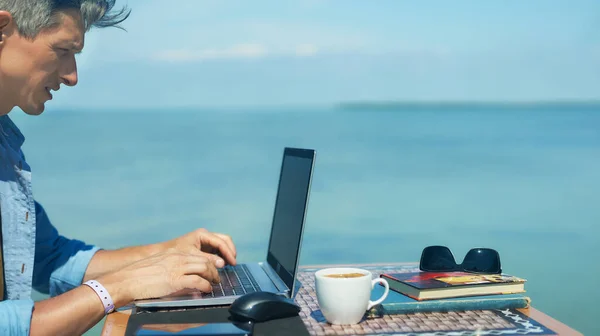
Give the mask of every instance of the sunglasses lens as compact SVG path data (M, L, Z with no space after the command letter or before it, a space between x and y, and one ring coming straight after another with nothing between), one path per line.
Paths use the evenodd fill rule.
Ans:
M447 247L441 246L429 246L424 249L422 253L420 265L420 269L423 271L441 272L446 271L453 271L456 267L456 263L453 256L451 252Z
M479 248L470 250L465 257L463 263L463 269L470 272L481 273L501 273L501 268L499 255L497 251L490 249Z

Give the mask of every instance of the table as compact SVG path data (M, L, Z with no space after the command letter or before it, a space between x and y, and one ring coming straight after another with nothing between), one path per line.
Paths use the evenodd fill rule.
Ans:
M533 319L543 326L559 335L582 335L582 334L557 320L530 306L529 308L519 309L517 310L524 315ZM127 327L132 312L131 308L114 312L107 316L102 332L101 336L125 336ZM300 267L300 273L304 269L311 269L323 267L338 267L343 266L362 267L366 265L313 265ZM392 265L397 266L415 265L415 263L398 263L394 264L369 264L367 265L373 267L380 266L388 266ZM172 325L164 325L164 330L173 329L181 329L187 326L183 324ZM534 335L548 335L538 333Z

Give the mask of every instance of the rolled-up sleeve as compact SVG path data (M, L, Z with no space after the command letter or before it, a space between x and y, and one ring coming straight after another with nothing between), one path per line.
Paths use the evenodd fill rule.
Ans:
M34 303L34 301L30 299L24 300L8 300L0 302L0 335L7 336L14 336L29 335L32 314Z
M81 285L88 266L93 256L100 248L96 246L87 244L79 240L65 238L64 236L59 235L56 229L52 224L42 206L36 200L35 204L36 214L36 248L33 275L33 287L40 292L54 296L61 294L71 289Z

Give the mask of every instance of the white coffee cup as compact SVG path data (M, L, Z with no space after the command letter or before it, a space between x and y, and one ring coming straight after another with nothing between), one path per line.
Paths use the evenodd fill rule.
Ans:
M389 284L385 279L381 278L372 279L372 273L366 270L358 268L353 268L343 267L341 268L333 268L321 269L315 273L315 287L317 298L322 314L329 323L334 324L356 324L361 320L367 310L380 303L386 298L389 292ZM377 301L370 301L371 293L376 283L384 284L385 290L383 294ZM360 276L352 277L330 277L333 275L347 275L350 274L360 274Z

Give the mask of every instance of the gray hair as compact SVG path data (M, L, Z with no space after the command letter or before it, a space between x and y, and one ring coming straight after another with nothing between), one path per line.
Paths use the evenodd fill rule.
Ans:
M67 9L76 9L81 13L86 33L93 27L107 27L114 26L120 28L119 24L125 20L130 14L126 7L115 13L111 13L116 0L0 0L0 10L10 12L20 35L30 39L34 38L44 29L53 27L58 23L56 14Z

